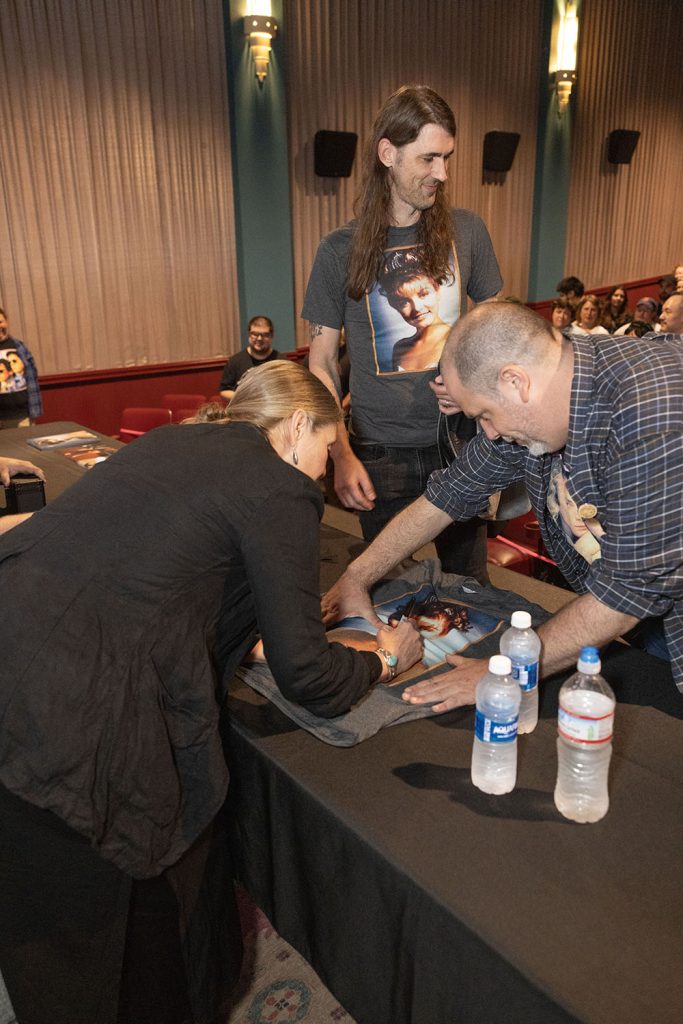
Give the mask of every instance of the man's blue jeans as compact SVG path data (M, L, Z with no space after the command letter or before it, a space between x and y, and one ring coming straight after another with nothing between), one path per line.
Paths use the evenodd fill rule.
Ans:
M352 449L368 471L377 495L374 510L359 513L364 540L372 541L391 518L423 493L431 472L445 468L437 445L414 448L392 447L375 444L359 444L351 438ZM483 583L488 581L487 565L486 522L476 518L465 522L452 523L434 541L444 571L472 577Z

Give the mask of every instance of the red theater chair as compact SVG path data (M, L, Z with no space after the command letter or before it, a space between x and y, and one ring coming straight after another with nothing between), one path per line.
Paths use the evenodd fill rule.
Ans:
M171 410L172 416L172 422L177 423L188 417L193 415L197 408L207 401L206 396L202 394L169 393L162 396L162 405Z
M127 443L157 426L168 424L172 423L172 414L170 408L138 407L130 407L123 410L121 418L121 426L119 432L119 439Z

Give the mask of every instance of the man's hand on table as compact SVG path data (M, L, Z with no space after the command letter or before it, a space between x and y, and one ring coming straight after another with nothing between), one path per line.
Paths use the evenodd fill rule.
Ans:
M352 574L347 570L332 587L322 596L321 605L323 622L327 627L348 616L358 616L366 619L378 628L384 625L375 613L367 587L356 580Z
M4 456L0 456L0 480L3 486L9 486L11 477L18 474L25 474L34 475L45 481L45 475L43 470L26 460L16 459Z
M431 708L436 713L441 713L457 708L475 703L476 684L488 669L488 659L474 659L452 654L445 659L452 665L456 667L452 670L406 688L402 695L403 700L412 704L421 704L440 701Z

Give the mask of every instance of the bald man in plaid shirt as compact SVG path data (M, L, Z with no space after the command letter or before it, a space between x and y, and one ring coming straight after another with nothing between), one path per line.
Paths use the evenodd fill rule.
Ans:
M547 549L578 596L538 629L543 643L541 666L543 676L573 665L582 645L602 646L632 630L642 635L642 647L671 662L674 679L683 699L683 337L670 334L633 338L565 336L526 307L502 302L482 304L455 325L442 355L441 369L444 385L438 397L443 413L461 410L478 421L481 430L448 469L432 474L425 494L392 520L322 601L327 621L344 614L369 612L368 588L398 562L435 536L451 520L468 519L484 510L488 496L515 481L524 479ZM433 710L438 712L474 702L475 685L487 667L483 661L452 656L453 671L405 690L405 699L415 703L438 701Z

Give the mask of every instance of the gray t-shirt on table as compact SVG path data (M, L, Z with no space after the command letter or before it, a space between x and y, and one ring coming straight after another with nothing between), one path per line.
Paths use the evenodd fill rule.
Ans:
M467 296L478 303L492 297L503 285L491 240L483 221L472 211L457 208L451 212L454 231L452 262L453 277L440 285L414 271L393 277L394 294L390 296L376 282L360 301L351 300L346 292L347 267L354 222L330 233L321 241L310 277L301 315L305 320L338 330L344 327L350 360L350 389L352 400L351 434L361 443L375 443L396 447L427 446L435 443L438 418L437 402L427 383L434 378L440 349L452 324L467 311ZM419 255L416 226L388 228L385 263L403 249ZM432 344L426 366L417 366L409 360L412 344L429 325L439 353Z

